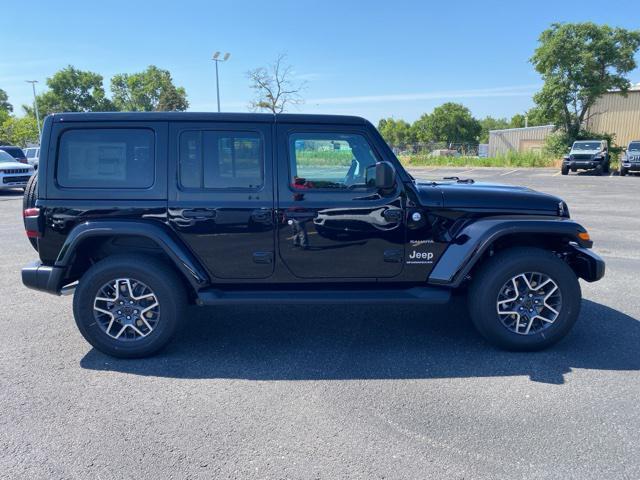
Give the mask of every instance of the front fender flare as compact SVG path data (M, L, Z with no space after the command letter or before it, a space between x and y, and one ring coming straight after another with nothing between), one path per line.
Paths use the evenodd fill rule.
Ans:
M577 234L587 232L581 225L571 219L560 217L490 217L477 220L464 227L455 237L436 263L428 278L428 282L432 284L458 287L484 253L496 240L507 235L516 234L527 234L559 238L567 243L573 242L584 248L589 248L593 245L591 241L581 239Z
M66 270L70 266L77 249L86 239L102 236L140 236L148 238L160 247L167 255L178 269L196 290L203 287L209 283L209 277L199 261L183 243L165 226L156 222L128 220L91 220L78 225L71 230L64 243L53 266Z

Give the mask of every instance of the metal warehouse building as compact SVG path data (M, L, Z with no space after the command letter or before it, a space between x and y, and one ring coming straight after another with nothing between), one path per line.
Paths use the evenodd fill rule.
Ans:
M544 126L539 126L520 128L497 130L491 130L489 133L489 156L491 157L513 151L524 152L535 151L540 152L543 148L546 137L553 132L554 125L548 125Z
M615 134L614 143L620 146L625 146L632 140L640 140L640 84L637 84L629 89L626 97L618 92L608 92L598 99L595 104L590 110L588 115L588 119L585 124L587 130L598 133L606 133Z

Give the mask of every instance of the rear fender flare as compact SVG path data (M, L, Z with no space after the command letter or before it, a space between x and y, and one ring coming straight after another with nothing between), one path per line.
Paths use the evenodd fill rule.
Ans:
M106 220L96 220L85 222L74 227L67 237L59 253L54 265L65 270L70 266L76 251L86 239L102 236L139 236L148 238L160 247L195 290L199 289L209 284L209 277L199 261L185 245L164 225L152 222L122 220L118 221Z

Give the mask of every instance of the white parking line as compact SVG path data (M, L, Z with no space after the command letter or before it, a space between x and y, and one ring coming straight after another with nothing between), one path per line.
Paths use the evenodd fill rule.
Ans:
M561 171L559 171L555 173L551 176L555 176L553 177L560 175L561 173Z
M505 176L516 172L520 170L518 169L514 169L516 170L513 170L506 172L500 174L500 176Z
M471 170L466 170L461 172L457 172L456 175L457 176L467 174L472 172L476 169L469 169Z

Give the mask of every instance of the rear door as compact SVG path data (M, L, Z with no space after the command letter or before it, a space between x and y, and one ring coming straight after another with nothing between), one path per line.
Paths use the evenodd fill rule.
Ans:
M278 124L278 227L279 255L286 266L296 277L325 279L338 278L370 279L395 277L402 272L403 264L405 233L404 207L401 181L392 191L380 192L375 187L375 163L383 160L375 141L363 125L296 125Z
M169 196L169 223L183 240L188 244L215 279L248 279L269 277L274 271L274 203L273 188L271 124L199 123L175 122L170 125L169 164L170 189Z

